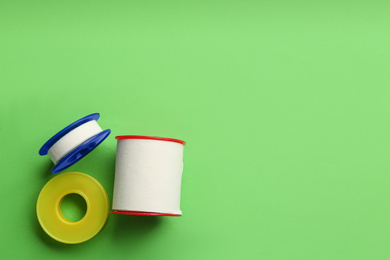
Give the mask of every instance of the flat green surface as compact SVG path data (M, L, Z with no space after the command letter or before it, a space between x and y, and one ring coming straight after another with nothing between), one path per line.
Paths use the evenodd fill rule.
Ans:
M309 259L390 259L390 1L382 1L111 1L13 1L0 1L0 146L1 170L0 259ZM41 189L52 176L49 171L52 167L51 159L37 155L41 145L58 130L77 119L93 112L101 112L100 125L113 131L109 138L90 154L68 170L86 172L101 182L112 200L116 143L114 136L126 134L153 135L186 140L182 189L182 217L143 217L111 215L104 229L90 241L77 245L64 245L53 240L40 229L35 212L36 200Z

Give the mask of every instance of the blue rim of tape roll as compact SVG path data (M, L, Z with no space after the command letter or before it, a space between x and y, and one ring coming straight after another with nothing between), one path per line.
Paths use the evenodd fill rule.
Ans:
M102 142L104 141L111 132L112 130L108 129L99 133L85 141L63 157L54 167L52 170L53 174L57 173L69 167L74 164L85 156L95 148ZM39 155L46 155L51 147L59 140L64 136L74 129L90 121L99 119L100 115L99 113L95 113L84 117L74 122L63 129L56 134L52 137L43 145L39 151Z

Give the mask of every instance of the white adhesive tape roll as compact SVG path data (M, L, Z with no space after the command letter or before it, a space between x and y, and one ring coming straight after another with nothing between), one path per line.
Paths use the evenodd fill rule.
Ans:
M181 183L183 167L183 150L184 142L176 139L148 137L142 136L119 136L118 138L116 161L115 178L113 200L113 211L161 213L164 214L181 215L180 204Z
M74 129L68 133L59 140L49 149L48 154L52 161L56 164L66 155L71 151L84 142L99 133L103 131L95 119L91 121L87 122Z

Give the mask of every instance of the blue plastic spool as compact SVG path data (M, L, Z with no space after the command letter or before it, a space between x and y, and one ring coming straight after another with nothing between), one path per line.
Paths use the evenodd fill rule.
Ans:
M69 167L74 164L85 156L106 139L112 130L108 129L99 133L85 141L63 157L54 167L52 170L53 174L57 173ZM59 140L64 136L74 129L90 121L99 119L100 115L99 113L95 113L84 117L74 122L60 131L52 137L43 145L39 151L39 155L46 155L51 147Z

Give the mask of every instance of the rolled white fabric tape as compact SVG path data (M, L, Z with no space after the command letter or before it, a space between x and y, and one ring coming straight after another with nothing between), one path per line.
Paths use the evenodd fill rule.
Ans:
M48 154L52 161L56 164L67 154L81 144L90 138L103 131L95 119L79 126L68 133L59 140L49 149Z
M183 167L183 150L184 142L180 143L172 141L147 139L118 139L117 149L113 201L113 210L122 211L160 213L181 215L180 204L181 183Z

